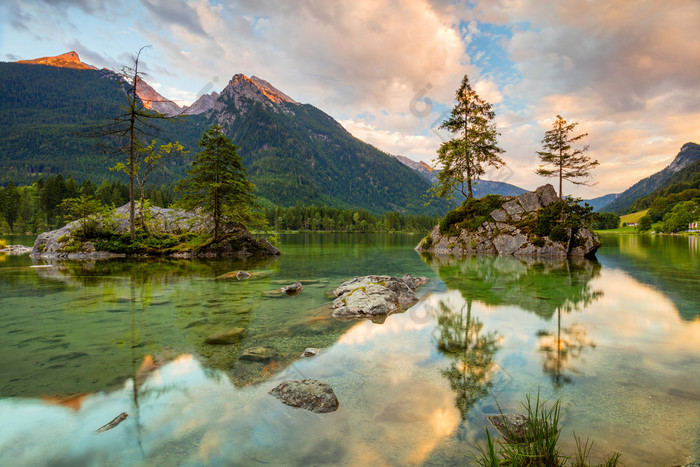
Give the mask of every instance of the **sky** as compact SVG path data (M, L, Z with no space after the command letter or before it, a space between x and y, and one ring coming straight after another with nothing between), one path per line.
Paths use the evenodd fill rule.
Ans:
M589 133L581 142L589 145L588 156L600 162L589 187L565 184L565 192L584 199L619 192L669 164L685 142L700 142L700 0L469 0L188 0L3 0L0 4L0 62L57 55L74 49L85 63L120 70L143 45L141 66L149 73L145 80L163 95L183 106L192 103L200 94L222 90L235 73L261 77L297 101L312 104L335 118L353 135L389 153L431 163L440 144L452 136L438 128L455 103L455 93L466 73L480 96L494 106L506 168L487 171L485 178L511 183L530 190L553 180L535 176L542 139L558 114L577 124L576 133Z

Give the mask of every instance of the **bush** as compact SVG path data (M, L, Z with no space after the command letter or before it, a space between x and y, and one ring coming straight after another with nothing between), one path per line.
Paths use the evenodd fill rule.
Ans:
M567 229L560 224L553 227L549 233L549 237L552 241L557 242L568 242L569 238L569 233L568 235Z
M470 198L466 199L460 207L447 213L443 219L439 222L439 230L442 235L454 236L458 235L461 228L470 231L475 231L487 220L491 212L502 207L505 202L503 198L498 195L488 195L480 199Z

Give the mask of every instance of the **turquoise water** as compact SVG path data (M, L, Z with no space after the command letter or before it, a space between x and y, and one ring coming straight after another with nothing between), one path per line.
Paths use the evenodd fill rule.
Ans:
M573 433L594 440L593 461L618 450L625 465L671 465L700 460L700 317L698 299L700 256L696 237L606 236L597 261L541 261L488 257L458 259L420 256L412 249L420 241L416 235L354 234L283 234L280 258L257 261L117 261L90 263L33 264L27 256L0 256L0 465L319 465L434 465L471 464L470 452L484 436L485 417L498 411L518 411L526 393L561 399L564 411L562 439L573 454ZM421 301L405 313L392 315L382 322L333 320L327 294L342 281L358 274L427 275L431 281L420 289ZM341 405L337 412L321 415L285 406L266 393L284 379L316 378L333 386ZM236 345L212 346L203 342L209 334L236 327L245 328L246 336ZM275 353L271 361L253 362L238 359L246 348L262 346ZM279 294L279 287L300 280L305 290L295 298ZM129 417L110 431L95 431L124 411ZM317 357L299 358L306 346L322 348ZM254 276L239 282L229 274L243 269Z

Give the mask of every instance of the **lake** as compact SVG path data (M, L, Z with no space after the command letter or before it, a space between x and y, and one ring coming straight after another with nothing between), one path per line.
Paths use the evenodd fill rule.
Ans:
M521 412L525 394L561 401L564 451L574 453L573 434L593 440L592 461L618 451L625 465L676 465L700 460L700 250L697 237L606 235L596 260L542 260L489 257L455 258L420 256L413 250L421 236L394 234L299 234L280 235L281 257L261 260L200 261L174 260L34 263L25 255L0 257L0 465L436 465L473 464L471 453L485 437L486 416L499 412ZM379 321L337 321L330 316L330 290L356 274L425 275L431 280L418 290L421 300L409 310ZM331 384L341 404L337 412L318 414L286 406L267 393L283 380L313 378ZM203 342L209 334L235 327L245 328L247 335L238 345L213 346ZM265 361L240 360L244 350L258 345L270 350L275 356ZM280 287L298 280L305 285L302 293L292 298L278 293ZM129 416L110 431L95 431L123 412ZM307 346L322 349L314 358L299 358ZM242 270L252 273L248 280L237 280L229 273Z

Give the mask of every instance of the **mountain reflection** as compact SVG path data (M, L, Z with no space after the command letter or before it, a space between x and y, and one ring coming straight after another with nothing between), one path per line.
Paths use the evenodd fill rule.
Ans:
M456 395L456 405L464 421L469 411L477 401L488 394L493 382L494 356L498 348L498 336L496 332L483 332L483 323L476 317L472 315L472 304L469 300L460 310L456 310L441 300L435 313L438 324L437 348L450 360L450 367L442 371Z

